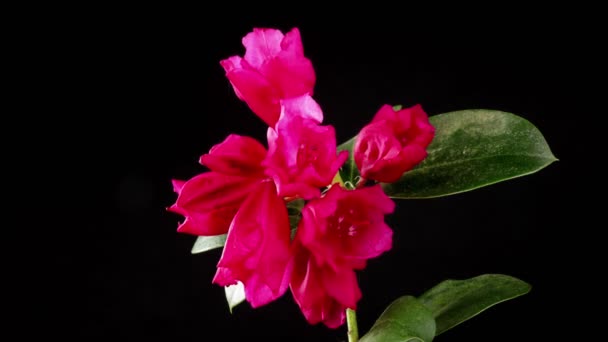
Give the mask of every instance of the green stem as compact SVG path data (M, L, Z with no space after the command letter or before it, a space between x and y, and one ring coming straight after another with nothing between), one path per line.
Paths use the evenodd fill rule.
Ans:
M348 332L348 342L358 342L359 338L358 331L356 315L356 311L349 308L347 308L346 311L347 324Z

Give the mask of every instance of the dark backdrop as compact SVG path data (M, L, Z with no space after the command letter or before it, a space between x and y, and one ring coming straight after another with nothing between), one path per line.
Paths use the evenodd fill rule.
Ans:
M223 289L211 283L220 251L190 255L195 237L174 232L181 217L164 211L176 198L169 183L172 178L186 179L206 170L197 163L198 157L230 133L249 135L265 141L265 126L234 94L218 61L244 52L240 39L254 27L274 27L285 31L297 26L301 31L306 55L312 60L318 78L314 96L324 110L326 123L335 125L339 142L356 134L382 104L422 105L429 115L470 108L490 108L519 114L542 130L559 162L533 175L447 198L398 202L396 213L387 218L395 233L393 250L374 260L358 275L363 294L359 314L360 332L366 332L389 302L404 294L418 295L442 280L467 278L486 273L503 273L519 277L534 286L530 295L499 305L437 338L446 341L532 341L551 333L539 323L540 316L560 322L563 306L557 299L570 284L567 276L573 274L565 248L571 229L560 228L574 219L564 195L564 182L574 168L579 141L567 135L572 127L571 117L576 111L570 94L575 67L571 57L579 40L556 20L521 15L504 20L492 15L467 20L412 20L391 13L337 22L312 15L271 16L216 14L192 18L131 13L123 18L108 17L82 36L85 43L77 55L84 89L93 97L70 124L78 126L68 147L77 149L68 192L77 195L68 203L50 204L71 211L69 219L80 226L63 241L75 252L55 252L57 265L69 264L79 285L57 285L48 303L55 308L70 304L80 309L73 314L79 323L73 325L59 318L53 328L73 332L88 339L156 337L176 341L234 341L263 339L273 341L345 341L345 329L331 330L321 326L308 326L289 293L276 302L255 311L243 304L230 314L223 298ZM54 270L41 271L44 278L61 277ZM56 318L51 308L46 319Z

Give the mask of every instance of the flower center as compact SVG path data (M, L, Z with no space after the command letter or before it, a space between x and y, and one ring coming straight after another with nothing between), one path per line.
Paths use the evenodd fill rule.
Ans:
M320 150L318 144L301 143L298 149L297 156L297 161L298 165L308 165L314 162L318 159Z
M339 215L335 215L330 218L329 223L329 230L334 234L341 238L346 236L349 237L353 237L360 233L360 229L370 223L366 220L357 220L355 216L355 210L351 207L347 212Z

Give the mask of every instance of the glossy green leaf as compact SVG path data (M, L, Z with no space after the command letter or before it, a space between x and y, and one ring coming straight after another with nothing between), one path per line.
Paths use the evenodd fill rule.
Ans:
M528 121L513 114L492 110L465 110L433 116L429 119L436 129L436 135L428 150L428 157L414 169L405 173L398 182L383 185L386 194L394 198L426 198L444 196L467 191L502 181L534 173L557 160L554 156L540 131Z
M488 274L465 280L445 280L425 293L417 299L428 308L435 319L437 329L436 336L464 321L473 317L492 306L502 302L528 293L532 289L530 285L516 278L510 276L497 274Z
M243 283L239 282L237 284L228 286L225 287L225 294L229 309L232 314L233 308L245 301L246 297L245 296L245 292Z
M219 248L224 246L228 234L220 234L222 235L208 236L200 236L199 235L192 248L191 253L194 254L205 252L214 249Z
M431 311L424 305L415 298L411 296L405 296L399 298L391 303L378 319L367 334L360 339L361 342L428 342L432 341L435 335L436 327Z

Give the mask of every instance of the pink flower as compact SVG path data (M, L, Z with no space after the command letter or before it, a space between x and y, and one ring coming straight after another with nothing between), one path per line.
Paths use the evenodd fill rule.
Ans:
M352 269L346 267L334 270L326 266L319 266L309 250L296 243L294 247L294 267L290 285L294 299L310 324L316 324L320 322L331 328L337 328L345 322L345 312L346 308L356 309L356 305L361 296L355 273Z
M323 197L309 202L302 211L302 219L298 226L297 238L303 246L310 250L319 265L326 265L334 270L338 270L345 265L355 269L365 268L366 260L378 256L384 252L390 250L392 245L392 231L384 221L384 216L393 212L395 204L383 191L379 184L374 186L349 191L337 186L332 186Z
M238 97L246 102L254 113L255 113L270 126L274 126L280 114L280 100L295 97L306 94L312 94L315 81L315 74L311 62L304 55L299 29L295 28L285 35L276 29L255 29L244 37L242 42L246 49L245 57L233 56L220 62Z
M392 247L392 230L384 223L384 215L394 211L394 202L386 196L380 186L375 186L349 191L333 185L323 197L311 201L304 207L294 243L293 273L290 286L295 299L308 321L312 324L322 321L329 327L335 328L344 323L344 309L349 308L356 309L356 305L361 296L354 271L365 267L367 259L376 257Z
M275 185L270 181L264 181L251 191L250 195L242 205L231 224L222 256L218 264L218 269L213 282L223 286L235 284L240 281L244 284L246 299L255 308L266 304L280 297L287 290L290 273L288 267L290 256L289 248L290 240L290 229L286 206L283 200L277 196Z
M384 105L377 113L371 123L364 127L357 137L354 148L354 160L360 171L363 178L384 182L396 182L405 172L410 170L427 156L426 148L433 139L435 130L430 123L426 114L420 105L396 111L389 105Z
M213 171L200 174L187 181L173 180L174 191L179 194L176 203L168 209L186 217L183 223L179 225L178 232L199 235L214 235L226 233L232 220L242 203L256 186L265 178L261 164L266 154L265 148L253 138L235 135L230 135L221 143L212 147L209 153L202 156L200 160L203 165L208 167Z
M268 138L269 150L266 159L263 163L266 167L266 174L273 178L278 188L279 196L286 197L300 197L306 199L311 199L320 195L319 188L329 185L341 166L346 161L348 154L345 150L336 155L336 145L335 132L333 126L323 126L319 124L323 116L320 108L310 96L306 95L301 97L282 101L282 107L281 116L275 128L269 127L268 132Z

